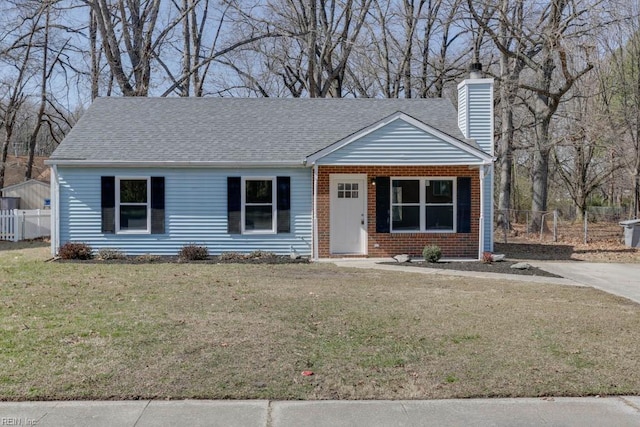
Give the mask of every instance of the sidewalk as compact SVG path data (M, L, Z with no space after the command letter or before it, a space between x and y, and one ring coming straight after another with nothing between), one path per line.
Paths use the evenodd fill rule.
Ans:
M407 401L209 401L188 400L174 401L127 401L17 402L0 402L0 425L75 426L119 426L128 427L165 426L291 427L306 426L316 427L343 426L482 426L640 426L640 397L592 398L537 398Z

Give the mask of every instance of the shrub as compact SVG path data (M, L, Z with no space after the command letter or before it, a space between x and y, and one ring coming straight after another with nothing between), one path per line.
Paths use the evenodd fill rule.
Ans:
M259 259L272 258L276 257L275 253L261 250L255 250L248 255L248 258L253 259Z
M126 258L125 254L121 251L117 249L105 248L98 250L97 255L99 259L106 260L121 260Z
M247 258L247 255L235 252L223 252L219 257L220 260L229 261L234 261L243 260Z
M439 246L435 245L427 245L429 246L425 246L422 253L425 260L426 261L430 263L436 263L441 258L442 254L442 252Z
M485 264L491 264L493 261L493 255L492 253L488 251L484 251L482 255L482 262Z
M139 255L134 259L138 262L143 263L152 263L160 260L162 258L158 255L155 255L147 253L145 254Z
M93 254L91 246L85 243L80 243L68 242L60 247L58 255L61 259L70 260L87 260L93 258Z
M188 244L183 246L179 252L178 255L181 260L193 261L200 260L205 260L209 258L209 253L207 247L205 246L193 244Z

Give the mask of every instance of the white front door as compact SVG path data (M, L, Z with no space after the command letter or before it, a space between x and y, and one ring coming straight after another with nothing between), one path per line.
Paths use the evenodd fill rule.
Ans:
M330 175L330 249L332 254L366 254L366 175Z

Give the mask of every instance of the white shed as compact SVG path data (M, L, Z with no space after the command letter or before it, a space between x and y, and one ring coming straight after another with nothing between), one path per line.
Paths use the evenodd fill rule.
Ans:
M0 190L2 197L9 197L20 198L19 209L25 210L49 208L50 194L50 184L33 179L6 187Z

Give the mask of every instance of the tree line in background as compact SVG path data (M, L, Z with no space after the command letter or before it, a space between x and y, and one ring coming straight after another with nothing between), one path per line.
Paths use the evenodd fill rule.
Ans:
M481 62L487 75L495 78L497 212L520 209L542 212L570 202L583 215L589 204L631 207L631 216L640 216L640 10L636 0L146 0L3 0L0 7L0 189L3 185L7 154L26 155L29 159L25 179L31 179L33 156L50 154L93 98L100 96L148 96L369 97L404 98L448 97L455 102L455 86L466 76L469 63Z

